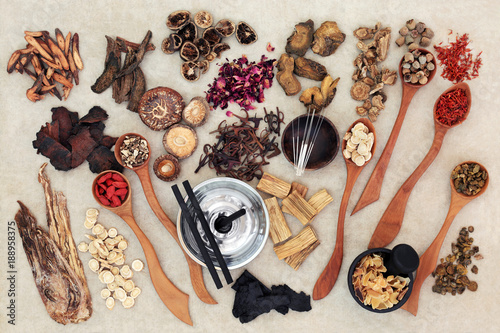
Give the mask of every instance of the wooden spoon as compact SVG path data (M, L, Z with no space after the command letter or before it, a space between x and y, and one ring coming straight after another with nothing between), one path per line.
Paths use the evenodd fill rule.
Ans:
M163 210L157 198L152 185L149 170L149 162L151 154L151 149L149 143L143 136L135 133L127 133L118 138L115 144L115 148L114 152L116 160L123 166L135 172L139 178L147 200L151 208L157 217L170 234L175 240L181 249L186 259L189 268L191 281L194 291L201 301L208 304L217 304L217 303L208 292L204 283L202 270L201 266L188 256L182 247L178 237L176 226L166 214ZM137 136L145 140L146 140L149 151L150 152L147 159L142 165L131 168L127 167L122 161L120 154L120 148L126 136Z
M190 317L188 304L189 296L178 289L168 278L163 271L156 253L151 243L147 237L137 224L133 215L131 199L131 187L127 178L122 174L116 171L107 170L101 173L94 180L92 186L92 192L95 200L103 207L114 213L123 219L130 227L138 239L143 249L147 262L151 280L157 293L163 302L174 315L182 321L192 326L193 324ZM100 201L95 192L97 181L100 177L109 172L119 174L127 182L128 188L128 192L124 202L118 207L112 207L103 205Z
M384 149L369 179L361 196L351 214L351 216L368 205L378 200L380 196L382 185L385 175L385 173L389 163L405 117L407 110L415 93L421 88L429 84L434 77L436 72L436 69L431 72L426 84L414 84L404 81L402 71L403 57L400 62L399 67L399 74L403 89L400 109L390 136ZM424 49L419 49L423 56L432 52ZM434 56L432 62L437 69L435 57Z
M347 170L347 180L340 207L337 229L336 242L334 251L328 263L315 284L313 292L313 299L318 300L327 296L335 284L342 264L343 256L344 223L347 206L353 187L360 173L369 161L362 166L357 166L351 159L347 159L343 154ZM374 142L371 151L373 155L376 147L376 136L373 124L366 118L359 119L350 126L347 132L350 132L353 127L360 122L367 126L370 132L374 133ZM346 147L346 140L342 140L342 153Z
M462 82L454 85L446 90L441 96L453 90L460 89L464 89L467 96L468 107L463 119L451 126L445 125L438 121L436 115L436 111L439 97L434 106L434 117L435 133L433 142L428 153L420 164L400 188L385 211L377 226L368 246L368 249L382 247L386 247L397 235L401 227L407 202L413 188L423 174L432 163L439 152L445 135L450 128L457 126L465 120L470 112L471 102L471 96L470 89L467 83Z
M426 278L433 272L436 266L440 249L450 227L455 217L462 208L471 201L475 199L482 194L487 189L489 181L489 177L487 178L483 187L480 192L473 196L468 196L457 192L454 186L453 180L450 176L451 194L451 200L448 213L441 229L432 243L420 258L420 264L417 270L415 279L413 283L413 289L410 297L402 308L417 316L419 296L421 287ZM481 170L487 171L481 164L471 161L466 161L459 165L475 163L480 165Z

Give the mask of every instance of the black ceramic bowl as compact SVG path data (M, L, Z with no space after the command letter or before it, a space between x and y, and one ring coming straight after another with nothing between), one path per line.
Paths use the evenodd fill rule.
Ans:
M324 167L333 161L338 152L340 143L338 131L331 121L325 116L321 125L316 140L305 169L310 171L319 169ZM308 115L304 114L293 119L286 127L283 133L281 145L283 153L287 160L294 165L293 144L294 137L302 138L306 130L307 119ZM311 134L320 120L320 116L316 115L313 118Z
M388 249L384 248L375 248L363 252L354 259L349 269L348 274L347 281L349 290L354 300L363 308L370 311L378 313L385 313L394 311L398 309L403 306L408 299L410 297L413 285L414 277L412 273L408 274L397 274L403 277L410 277L410 282L408 286L408 290L401 301L400 301L391 308L383 309L382 310L374 309L370 306L365 304L359 300L355 293L354 288L352 282L352 276L358 262L365 256L369 254L375 253L381 255L384 261L384 265L386 266L386 260L389 260L392 251Z

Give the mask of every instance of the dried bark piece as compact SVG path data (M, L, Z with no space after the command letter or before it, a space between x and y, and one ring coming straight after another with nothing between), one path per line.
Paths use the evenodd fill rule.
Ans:
M295 61L294 66L294 74L303 77L313 80L317 81L321 81L327 76L327 72L326 67L313 60L302 57L298 57Z
M142 97L146 91L146 82L144 74L141 68L137 67L133 73L133 84L131 89L129 98L129 102L127 106L127 109L134 112L138 112L139 103Z
M307 202L304 198L299 195L297 191L294 191L282 201L282 205L294 216L304 225L305 225L311 222L317 214L317 212L315 208Z
M274 244L280 243L286 240L292 236L292 234L289 228L281 210L276 197L274 197L264 200L264 202L269 213L270 227L269 235Z
M320 245L320 241L316 239L316 241L306 248L288 257L286 257L284 261L289 265L295 270L298 270L299 268L302 264L313 251Z
M106 36L108 43L107 50L107 54L105 63L105 67L103 72L97 79L95 83L91 86L91 90L95 93L101 93L111 86L114 80L115 80L120 69L120 51L118 50L118 46L115 40L107 36Z
M298 23L295 27L295 31L287 40L286 49L285 49L287 53L295 54L299 56L304 56L311 44L313 39L314 27L314 23L311 19L307 21Z
M306 226L308 227L303 228L301 232L297 235L286 242L282 244L274 246L274 250L279 260L281 260L291 256L307 248L317 241L318 241L316 234L311 226Z
M261 191L277 197L283 199L287 197L290 191L291 186L292 185L278 178L271 175L266 172L264 172L256 188Z
M315 193L308 201L308 202L317 212L318 213L326 207L329 203L333 202L333 198L331 196L326 190L326 188Z
M287 53L282 54L278 63L278 73L276 74L276 78L281 86L284 90L287 96L297 95L301 90L301 85L297 78L293 75L294 67L294 61L293 57L289 56Z
M308 191L308 187L305 186L296 182L292 182L290 192L291 194L293 191L297 191L298 194L304 198L305 198L306 195Z
M314 33L314 39L311 48L313 52L322 56L328 56L334 53L337 49L343 42L346 36L338 27L336 22L330 21L325 21Z

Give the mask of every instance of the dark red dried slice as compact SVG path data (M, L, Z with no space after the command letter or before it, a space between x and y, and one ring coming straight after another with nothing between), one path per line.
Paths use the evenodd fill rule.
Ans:
M154 162L153 169L155 173L158 178L164 181L171 181L176 180L180 172L180 164L178 160L175 156L168 154L159 156Z
M167 87L157 87L146 92L142 97L139 103L138 111L141 119L148 127L156 131L164 130L170 126L180 121L182 117L182 110L184 109L185 105L183 98L177 91Z

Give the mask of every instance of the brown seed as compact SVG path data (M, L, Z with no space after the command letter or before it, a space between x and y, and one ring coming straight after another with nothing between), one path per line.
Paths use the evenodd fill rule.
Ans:
M475 291L478 289L478 285L477 282L473 281L471 281L467 287L469 290L474 292Z
M471 269L471 272L475 274L479 273L478 272L478 268L475 264Z

